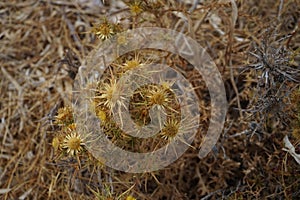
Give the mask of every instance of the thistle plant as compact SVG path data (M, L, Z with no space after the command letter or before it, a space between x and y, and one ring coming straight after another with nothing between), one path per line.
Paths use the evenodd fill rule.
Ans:
M286 113L287 106L292 92L300 83L300 68L291 64L292 55L292 51L285 46L285 41L287 41L288 37L278 35L276 29L270 29L272 28L266 30L261 41L261 44L254 43L254 50L249 53L255 59L247 66L246 70L251 69L255 71L257 84L256 91L251 108L248 110L252 116L256 116L261 121L257 122L264 127L265 123L271 117L281 120L279 121L286 126L290 120Z
M158 150L163 146L172 149L180 142L187 144L190 137L185 137L197 124L198 117L183 114L190 106L183 107L180 103L196 101L188 95L183 95L177 91L182 88L183 84L177 82L179 76L170 78L158 75L159 81L150 76L160 71L156 67L149 71L148 65L168 64L172 68L182 72L183 77L192 83L191 91L197 87L199 104L202 109L203 131L207 128L207 123L210 116L206 96L207 88L199 83L201 74L194 74L195 70L187 60L173 55L169 52L137 49L133 48L132 52L121 53L123 47L134 47L133 42L123 34L116 34L128 28L133 30L142 27L151 25L178 30L195 38L200 38L199 42L208 41L209 49L215 57L215 61L221 66L228 59L230 65L239 65L246 60L233 52L241 52L249 40L248 33L234 30L247 24L251 28L247 21L243 19L244 13L237 13L241 5L235 5L234 1L230 1L233 10L231 31L225 25L230 19L227 12L219 12L215 5L226 7L229 1L223 1L220 5L216 2L209 4L197 1L186 3L180 0L181 8L176 10L176 1L148 0L144 1L134 0L124 0L124 8L102 19L98 23L93 25L91 32L97 37L100 44L116 42L116 51L112 51L113 60L105 61L98 67L97 57L93 67L102 75L91 80L91 97L87 97L90 104L89 114L94 114L96 125L101 131L95 133L95 138L100 138L100 134L118 148L128 152L146 153ZM274 132L278 130L275 126L287 129L291 128L294 139L299 139L299 114L297 89L300 81L299 68L297 61L298 50L292 50L289 46L291 35L280 35L277 27L266 30L262 37L255 35L255 41L250 52L250 61L245 70L249 70L245 76L246 80L235 79L235 73L231 73L230 78L232 83L236 83L236 98L242 92L248 94L237 101L249 102L248 112L250 120L248 124L249 130L223 138L224 148L224 158L229 164L229 159L235 160L234 167L244 170L239 174L250 174L258 164L251 164L251 168L247 169L248 162L260 160L260 156L255 152L256 157L247 154L248 149L241 145L235 136L242 135L257 136L261 143L265 132ZM77 158L82 166L97 165L93 156L87 149L90 142L85 136L86 132L76 132L76 125L69 108L63 108L57 113L56 122L60 129L53 139L52 145L59 158ZM159 131L155 130L155 134L147 138L139 138L143 133L153 129L153 123L156 119L154 114L159 113L162 117L158 119ZM99 190L92 188L98 198L115 198L109 185L107 189ZM199 33L199 28L212 27L216 30L207 37ZM227 131L239 131L238 124L233 120L233 126ZM118 160L118 163L124 162L131 168L133 163L126 163L126 158ZM168 36L162 35L156 40L169 40ZM134 130L130 133L124 127L128 124ZM102 163L115 161L109 157L104 159ZM98 171L98 180L104 179L100 175L107 174ZM218 177L223 177L224 172L223 167L219 172ZM200 146L202 134L195 141ZM96 143L96 147L102 151L107 151ZM127 194L121 198L135 199ZM228 79L225 67L224 72L224 80ZM234 155L226 155L228 151L234 151ZM182 48L185 54L191 53L187 49ZM226 178L226 183L236 182ZM137 86L124 90L129 85ZM233 149L231 145L232 140L235 144ZM201 20L194 24L194 19ZM240 154L236 150L245 151ZM168 18L175 17L177 21ZM228 32L229 39L225 39ZM247 83L240 84L240 80ZM210 162L209 167L215 165ZM135 130L137 134L131 134ZM232 171L228 170L232 176Z
M73 117L73 111L71 107L67 106L68 107L63 107L58 110L58 113L56 117L55 123L59 125L61 130L57 133L56 134L52 141L52 145L56 153L60 156L67 155L71 156L75 156L81 153L85 148L85 137L81 134L77 132Z
M129 113L131 118L138 127L142 127L148 125L152 120L150 116L150 110L155 107L162 111L167 120L163 125L167 128L162 129L160 133L152 139L157 142L161 139L160 135L165 139L170 139L176 136L179 127L180 113L180 106L172 89L173 82L163 81L161 79L160 84L150 84L142 86L133 91L129 101L128 108L126 108L122 94L122 88L124 83L120 83L120 79L124 76L131 75L135 77L130 79L129 84L135 84L134 82L146 74L146 75L151 76L151 74L156 72L148 71L143 75L136 72L136 74L132 74L132 70L142 70L143 66L154 63L145 57L143 52L133 52L130 54L124 55L115 61L109 66L94 90L95 95L91 102L94 106L96 115L98 116L101 122L101 129L113 143L124 149L130 148L135 149L139 149L138 143L138 139L132 137L122 130L122 127L118 127L114 120L113 115L118 114L114 109L117 105L121 106ZM136 141L136 145L132 145L132 141Z

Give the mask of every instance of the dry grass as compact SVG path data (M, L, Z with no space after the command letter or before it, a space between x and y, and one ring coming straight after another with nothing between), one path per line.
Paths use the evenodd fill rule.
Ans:
M132 17L128 8L122 7L121 1L106 2L106 6L99 6L101 1L86 1L82 0L72 1L9 1L3 0L0 4L0 157L0 199L96 199L96 191L103 196L122 199L130 194L138 199L218 199L222 198L231 199L278 198L295 199L300 197L300 166L282 150L282 138L291 132L292 127L280 124L277 120L270 118L267 127L267 133L258 138L255 134L250 140L245 134L235 137L229 137L249 128L245 113L235 108L246 109L253 94L252 88L256 81L254 72L240 74L242 68L251 62L248 52L252 47L253 42L261 43L263 32L270 27L276 27L280 35L293 34L286 45L294 52L300 45L300 0L275 1L271 0L257 1L237 1L238 14L236 22L232 13L232 5L226 1L214 1L201 3L190 15L186 12L193 5L182 1L160 1L164 6L145 17L150 19L140 25L137 16ZM221 72L226 86L229 105L226 126L227 133L221 137L216 147L219 153L213 152L201 161L197 156L197 150L191 148L179 159L167 168L153 173L137 174L127 174L91 164L79 169L77 159L67 158L58 161L51 143L57 129L52 123L59 107L70 105L73 80L80 65L89 53L100 41L90 32L93 24L98 22L109 13L112 20L117 15L125 29L140 26L157 26L180 30L197 40L202 46L206 47ZM203 132L207 129L209 116L209 102L207 89L203 85L197 91L201 108L201 128ZM182 16L174 11L178 11L189 19L188 27L184 27ZM198 136L192 146L199 147L202 137ZM183 70L187 77L194 73L183 66ZM197 85L199 77L193 76L190 81ZM299 70L299 58L295 58L295 62ZM297 138L293 138L293 142L297 143ZM173 63L178 64L175 57ZM223 22L218 24L218 18Z

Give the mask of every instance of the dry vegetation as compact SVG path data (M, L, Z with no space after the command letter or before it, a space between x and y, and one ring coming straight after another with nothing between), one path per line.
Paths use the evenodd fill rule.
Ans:
M283 137L288 136L295 149L295 154L300 153L300 87L300 55L300 0L248 0L237 0L235 4L227 0L199 1L152 0L140 1L105 1L105 5L99 0L79 0L67 1L53 0L29 1L5 0L0 2L0 175L0 199L177 199L298 199L300 195L300 164L284 148ZM70 107L73 81L81 64L97 45L111 36L124 30L150 26L169 28L187 34L207 49L222 75L226 89L229 108L223 133L213 151L204 159L198 159L198 151L203 135L207 129L210 116L210 107L209 94L200 76L196 75L185 60L173 55L157 52L156 59L161 60L173 67L179 67L181 71L195 87L201 110L200 129L191 147L175 162L166 168L152 173L133 174L116 171L103 165L106 161L97 160L85 150L84 143L75 143L82 139L74 134ZM128 145L132 138L125 137L113 123L107 122L104 128L108 136L112 141L126 149L142 151L158 141L164 142L175 134L167 131L161 133L163 138L147 141L135 141L139 148ZM145 107L160 103L161 99L156 96L157 91L163 91L164 98L168 98L168 104L162 103L170 114L176 109L176 101L171 90L155 85L149 85L135 94L133 102L146 101ZM126 55L115 62L113 73L120 74L141 62L155 62L146 56L148 51ZM97 114L102 121L112 121L109 117L109 103L106 98L95 99ZM148 118L148 109L132 104L130 111L136 123L146 125ZM103 95L111 81L108 70L105 77L98 84L98 96ZM171 117L172 124L178 117L178 113ZM77 150L68 149L70 145L77 146ZM176 123L171 130L176 129ZM73 137L74 141L67 140Z

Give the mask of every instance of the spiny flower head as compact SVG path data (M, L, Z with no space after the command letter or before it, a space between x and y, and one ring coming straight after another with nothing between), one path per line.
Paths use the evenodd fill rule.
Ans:
M128 5L132 14L135 15L137 15L143 12L144 10L143 1L138 0L134 0L130 2L129 1Z
M135 59L130 60L126 60L124 65L121 67L125 70L123 71L127 71L138 68L140 66L144 64L139 59L138 57L133 58Z
M83 148L85 144L84 139L80 134L73 130L70 130L70 133L67 134L63 142L62 147L64 149L66 149L66 151L69 155L73 156L77 154L82 151L83 151L84 148Z
M113 78L108 80L110 81L108 82L99 82L98 85L97 92L95 98L96 101L100 103L96 106L105 107L111 110L121 97L120 94L120 85L117 81L117 80Z
M163 87L159 85L153 85L148 92L147 97L149 101L151 106L156 104L164 107L168 107L168 103L169 105L171 102L170 91L164 87Z
M99 39L104 40L111 38L116 32L115 33L116 29L116 26L112 25L114 24L109 23L107 19L104 19L102 23L98 24L93 27L92 31Z
M170 118L172 119L167 119L167 120L164 125L164 127L161 132L161 137L167 140L173 139L177 134L179 130L180 124L180 122L176 119L174 119Z
M57 114L55 118L55 123L58 124L63 125L67 125L73 123L74 119L73 120L73 115L72 108L68 106L64 107L59 109Z
M125 73L129 72L136 69L140 70L140 67L142 67L146 65L151 63L151 61L147 60L145 60L143 56L135 52L135 55L133 56L129 56L127 57L123 60L118 63L113 63L113 66L117 68L118 69L118 73L121 75ZM126 40L126 38L123 39ZM127 41L122 41L125 42ZM120 37L122 37L121 35Z

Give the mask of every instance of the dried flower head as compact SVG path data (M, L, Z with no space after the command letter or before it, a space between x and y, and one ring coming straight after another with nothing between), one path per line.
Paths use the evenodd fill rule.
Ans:
M104 107L102 108L107 108L110 110L113 108L116 103L118 103L121 98L120 89L120 85L117 81L117 80L113 78L108 80L110 81L108 82L104 82L102 81L98 83L98 86L96 90L96 96L94 97L96 102L99 102L97 106Z
M299 76L300 70L294 67L290 66L291 59L292 55L291 51L284 46L283 41L287 39L291 36L278 38L277 40L277 35L275 30L267 30L265 34L261 44L254 43L254 51L250 53L255 59L253 64L248 65L250 68L254 69L261 74L260 81L260 85L264 85L266 87L274 87L277 83L287 81L299 83L300 82L300 78Z
M131 12L133 15L137 15L143 12L144 10L143 1L137 0L133 0L135 1L132 1L129 3L128 4L129 7Z
M69 155L73 156L77 154L83 150L84 149L83 146L85 145L84 138L79 134L75 131L71 131L65 138L62 145L62 148L66 149L66 151Z
M109 23L107 19L104 19L102 23L98 24L93 27L92 31L99 39L104 40L111 38L116 32L114 31L115 27L115 26L112 25L114 24Z
M146 97L147 97L150 104L150 106L155 105L159 105L165 107L165 108L170 106L169 104L171 103L172 99L171 94L171 90L166 86L168 85L155 85L151 86Z
M73 123L74 119L73 120L73 115L72 108L68 106L61 108L58 110L58 113L56 117L55 118L55 123L58 124L63 125L67 125Z
M130 60L126 60L124 65L122 67L124 71L127 71L135 69L143 65L142 61L136 56L135 58Z
M167 119L167 120L164 125L164 127L161 132L161 137L167 140L170 140L174 138L177 134L179 130L180 122L178 120L174 119L170 118L172 119Z
M266 123L272 119L271 121L277 120L284 125L288 124L290 120L287 116L286 108L288 107L287 98L293 89L295 84L296 85L300 83L300 69L295 66L291 65L291 60L292 58L290 49L288 49L284 43L291 35L279 37L278 30L272 27L266 30L260 43L254 43L254 51L250 52L253 58L252 63L245 69L253 69L256 75L257 81L257 87L248 111L251 112L251 116L258 120L260 124Z
M135 70L133 73L137 75L137 76L143 72L137 71L139 70L143 70L142 67L149 65L152 63L152 58L147 58L141 53L134 52L134 55L127 55L118 61L118 63L113 63L112 65L119 71L116 73L122 76L122 75L128 72ZM124 40L122 41L118 41L118 43L127 43L126 38L126 36L124 36L120 35L119 37L118 35L118 40Z

